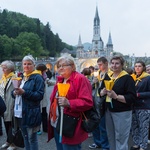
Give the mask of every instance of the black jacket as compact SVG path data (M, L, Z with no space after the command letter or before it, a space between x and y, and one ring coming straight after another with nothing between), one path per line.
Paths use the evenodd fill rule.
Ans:
M117 95L123 95L125 97L126 103L123 103L117 100L113 99L112 98L112 102L113 108L112 108L110 103L106 102L106 107L112 112L120 112L132 110L133 106L134 102L135 104L136 96L135 83L133 79L130 75L126 74L128 75L125 75L121 77L116 80L112 90L114 90ZM109 75L108 77L107 73L104 79L105 80L110 80ZM101 87L99 90L99 91L105 87L104 82L104 80Z

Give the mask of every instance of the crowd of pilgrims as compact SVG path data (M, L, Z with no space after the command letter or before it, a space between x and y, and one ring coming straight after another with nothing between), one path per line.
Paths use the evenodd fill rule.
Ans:
M15 73L15 66L13 62L9 60L2 61L0 68L1 72L0 87L0 95L6 105L6 110L2 116L0 116L0 136L3 136L3 132L6 132L7 138L5 143L1 145L1 149L13 150L19 147L14 140L13 135L20 129L23 139L25 150L36 150L40 149L38 145L38 135L42 134L42 132L47 132L49 142L53 137L55 140L57 150L82 150L82 142L86 140L89 136L93 138L93 142L87 147L91 149L101 148L103 150L146 150L150 141L150 65L147 65L141 60L136 61L133 68L124 68L124 64L125 62L122 56L113 56L109 62L104 56L97 59L97 65L84 68L81 73L77 72L74 60L71 56L63 56L58 59L56 63L58 74L55 81L50 79L53 76L44 63L37 65L35 60L31 55L27 55L22 60L22 72ZM83 130L81 126L82 118L81 113L93 107L93 101L94 96L98 97L101 104L101 118L99 124L92 133L88 133ZM62 113L79 118L73 137L67 137L63 135L60 143L60 133L56 130L58 119L60 116L60 108L64 108ZM59 95L58 90L58 83L69 83L69 88L68 93L64 96ZM13 80L19 77L22 79L18 81L18 87L15 87ZM48 86L54 86L52 93L46 93ZM132 142L133 144L129 149L128 142L130 134L132 137ZM112 87L108 87L107 81L112 84ZM93 96L91 91L96 91L96 94ZM4 122L4 126L3 128L2 122ZM69 124L65 124L66 127Z

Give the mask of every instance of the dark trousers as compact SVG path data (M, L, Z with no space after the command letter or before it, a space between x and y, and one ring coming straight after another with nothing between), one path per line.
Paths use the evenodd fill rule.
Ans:
M48 116L46 111L46 107L43 107L42 110L42 122L43 132L47 132L48 120Z
M9 133L12 128L12 122L10 121L5 122L4 120L4 124L7 136L7 140L5 140L9 143L10 143L9 138Z
M93 134L94 143L99 146L100 146L104 149L109 149L109 144L107 134L105 121L105 117L104 115L101 119L99 126L92 132Z

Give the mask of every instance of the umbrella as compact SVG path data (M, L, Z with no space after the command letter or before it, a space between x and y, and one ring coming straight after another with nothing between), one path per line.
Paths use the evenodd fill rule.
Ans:
M67 94L69 89L70 85L69 83L59 83L57 84L58 88L58 92L60 97L66 97ZM61 106L60 108L61 110L61 114L60 127L59 139L59 143L63 142L62 141L62 134L63 120L63 111L64 107Z

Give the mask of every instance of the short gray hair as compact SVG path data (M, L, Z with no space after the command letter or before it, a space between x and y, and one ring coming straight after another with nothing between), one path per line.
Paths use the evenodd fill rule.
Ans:
M4 65L13 72L15 69L15 64L10 60L6 60L2 62L1 65L2 67Z
M24 57L22 61L32 61L35 66L35 60L32 55L28 55Z
M74 59L72 56L68 56L67 54L67 56L65 55L59 58L58 59L56 63L57 67L58 66L60 61L65 60L66 63L67 61L67 63L72 65L73 67L73 71L76 71L76 67Z
M149 64L145 66L147 67L146 68L150 67L150 64Z

